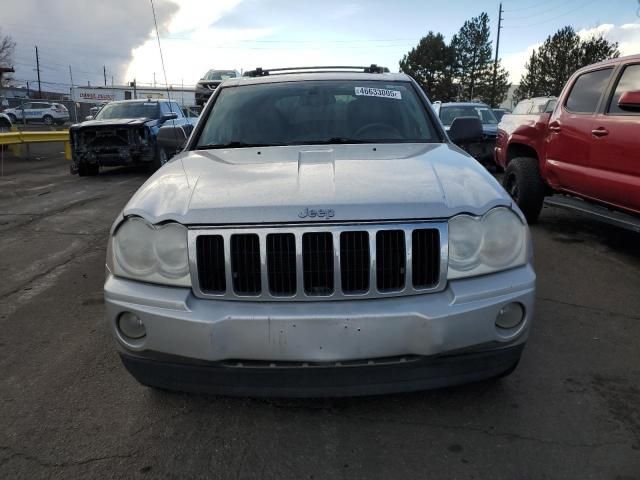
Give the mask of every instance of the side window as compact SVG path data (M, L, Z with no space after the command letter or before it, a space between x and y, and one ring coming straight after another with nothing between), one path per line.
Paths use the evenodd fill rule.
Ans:
M635 65L630 65L626 67L617 85L609 106L608 113L615 115L618 114L630 115L628 114L639 115L639 112L631 112L622 110L618 106L619 99L622 94L629 91L640 91L640 64Z
M578 77L574 84L565 104L567 110L573 113L591 114L595 112L600 98L606 87L612 72L611 68L599 70L585 73Z
M24 103L22 106L23 109L29 109L33 108L31 103Z
M544 111L544 113L553 113L557 103L557 100L555 99L551 99L553 100L549 100Z

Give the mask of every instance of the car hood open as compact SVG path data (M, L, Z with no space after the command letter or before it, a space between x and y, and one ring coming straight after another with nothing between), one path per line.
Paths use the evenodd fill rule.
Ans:
M451 144L381 144L325 146L295 146L194 151L182 153L154 174L133 196L123 211L124 216L138 215L153 223L174 220L187 225L281 223L308 221L323 222L325 218L300 218L305 209L331 209L335 213L331 221L376 221L447 218L458 213L484 214L491 206L511 205L511 200L494 178L473 159Z

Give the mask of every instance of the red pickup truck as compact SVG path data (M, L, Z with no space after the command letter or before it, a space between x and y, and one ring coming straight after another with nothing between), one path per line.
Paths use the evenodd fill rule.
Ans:
M547 110L537 114L505 115L499 125L494 158L498 166L505 169L504 186L514 199L530 222L536 222L546 197L556 194L564 194L565 206L571 208L570 201L579 210L592 210L602 217L609 211L614 215L631 215L635 221L640 218L640 54L594 64L577 71L569 80L555 104L549 101Z

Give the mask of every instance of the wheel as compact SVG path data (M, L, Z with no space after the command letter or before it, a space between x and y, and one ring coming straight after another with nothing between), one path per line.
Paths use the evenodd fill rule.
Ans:
M14 123L16 122L17 118L14 114L10 113L9 112L8 116L11 122Z
M153 161L149 163L148 167L149 173L153 173L163 166L169 161L169 157L165 149L161 147L157 147L155 155Z
M508 164L506 169L503 183L504 187L524 214L529 223L535 223L541 211L545 194L545 184L540 174L537 159L528 157L519 157L514 159Z
M54 124L54 120L52 116L48 115L43 116L43 120L44 124L49 126Z
M99 171L99 165L97 164L91 164L81 163L78 167L78 175L81 176L93 176L98 175Z

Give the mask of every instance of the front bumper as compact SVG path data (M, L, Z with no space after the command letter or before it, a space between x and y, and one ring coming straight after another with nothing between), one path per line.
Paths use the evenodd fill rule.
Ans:
M131 281L109 275L105 284L105 301L107 320L121 348L125 366L143 383L161 387L194 390L196 385L203 383L201 390L246 394L255 386L258 393L271 392L266 384L250 385L254 379L273 379L277 372L286 372L278 391L288 396L308 373L291 374L287 369L304 368L304 364L324 367L321 373L311 375L325 392L333 392L322 378L351 395L361 379L371 387L363 390L368 394L379 387L380 393L460 383L496 375L518 360L504 349L524 345L533 314L535 290L535 275L531 266L527 266L487 276L449 282L445 291L429 294L378 299L305 302L247 302L224 300L205 300L194 297L190 289L166 287ZM143 320L148 335L140 340L126 340L117 329L117 316L126 311L135 313ZM510 302L519 302L525 309L525 320L513 330L498 329L495 325L496 316L502 307ZM464 368L437 367L435 374L433 364L439 365L452 355L465 355L472 353L480 355L487 361L469 360ZM370 374L340 375L341 364L354 362ZM222 372L229 372L229 363L236 365L230 375L241 384L231 387L217 381ZM262 368L256 373L238 375L237 365L256 363ZM191 381L181 380L184 369L191 370ZM397 385L384 387L385 372L391 375L386 383ZM457 366L466 357L451 357ZM392 364L394 368L378 364L381 359ZM406 369L408 378L395 371Z
M524 347L523 343L507 348L462 354L430 357L404 357L351 364L309 365L283 364L246 365L242 363L219 362L206 364L176 359L152 359L121 353L121 359L127 370L141 383L148 386L181 391L236 396L275 397L328 397L374 395L424 390L468 383L498 376L507 372L517 365Z
M72 155L74 166L76 170L80 164L96 164L100 166L127 166L147 164L153 161L155 156L155 151L152 145L136 145L134 146L124 146L102 147L82 149L74 149Z

